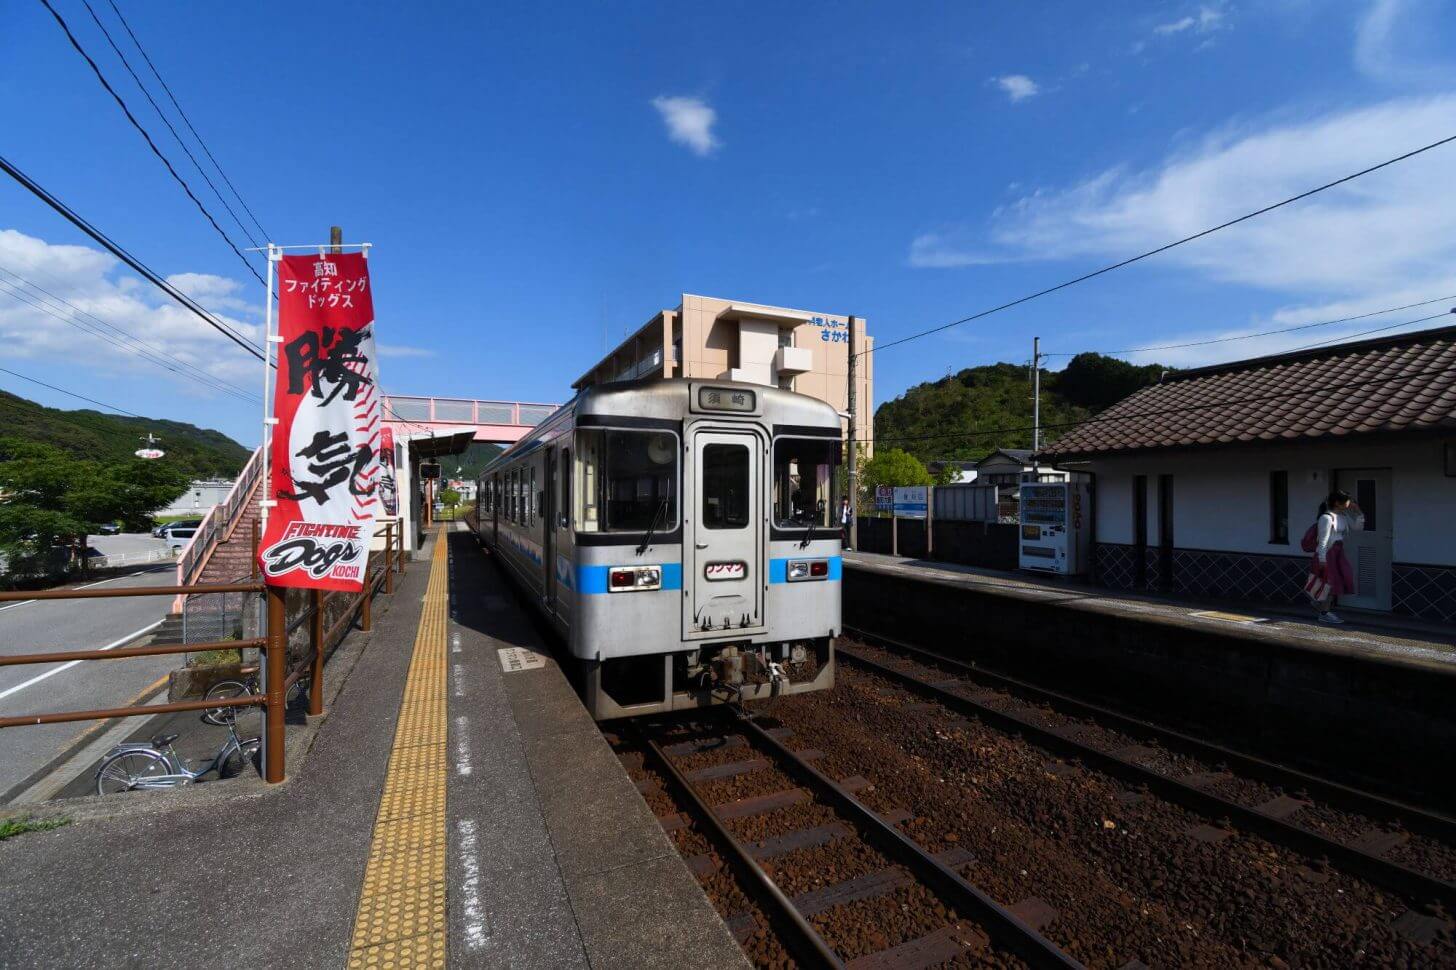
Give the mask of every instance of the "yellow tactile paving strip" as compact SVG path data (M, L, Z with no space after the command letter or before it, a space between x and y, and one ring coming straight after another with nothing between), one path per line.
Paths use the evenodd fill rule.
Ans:
M446 963L446 791L447 695L446 691L448 574L445 534L439 533L436 539L422 616L407 679L385 783L378 809L347 964L351 968L445 967Z

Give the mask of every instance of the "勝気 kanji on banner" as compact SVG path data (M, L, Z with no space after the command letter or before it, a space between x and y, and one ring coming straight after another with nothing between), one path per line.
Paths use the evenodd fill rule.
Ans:
M285 586L354 591L362 589L379 496L382 393L378 390L372 303L367 258L361 253L283 256L278 260L279 338L273 405L274 425L270 455L269 493L274 501L259 551L260 567L268 583Z

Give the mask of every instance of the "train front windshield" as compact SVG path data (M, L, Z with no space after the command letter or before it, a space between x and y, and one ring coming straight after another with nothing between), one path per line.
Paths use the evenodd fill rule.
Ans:
M658 534L676 529L678 510L678 450L676 437L667 432L583 429L577 432L578 477L576 491L578 496L577 529L586 532L644 532L655 524Z
M775 440L773 474L774 496L774 524L780 528L806 528L811 525L830 527L836 525L837 481L841 450L839 440L830 438L802 438L782 437Z

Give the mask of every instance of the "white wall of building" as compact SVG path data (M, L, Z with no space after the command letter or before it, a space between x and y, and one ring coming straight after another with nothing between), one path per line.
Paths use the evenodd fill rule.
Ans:
M1299 540L1316 517L1318 506L1331 489L1335 470L1386 468L1392 469L1393 560L1401 563L1456 566L1456 479L1444 475L1442 442L1434 437L1400 440L1273 446L1255 446L1110 458L1067 467L1096 472L1096 541L1127 544L1134 543L1132 482L1135 475L1148 476L1147 542L1153 547L1159 543L1158 475L1173 474L1174 544L1177 548L1300 556ZM1272 544L1269 540L1269 472L1286 470L1289 482L1289 544Z

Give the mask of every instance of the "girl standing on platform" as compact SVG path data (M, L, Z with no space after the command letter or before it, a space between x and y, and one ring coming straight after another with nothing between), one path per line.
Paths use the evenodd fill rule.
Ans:
M1319 622L1336 625L1345 622L1331 610L1339 595L1355 593L1356 587L1351 566L1344 552L1344 539L1349 532L1363 528L1364 515L1349 493L1335 489L1321 506L1313 531L1313 555L1306 590L1312 598Z

